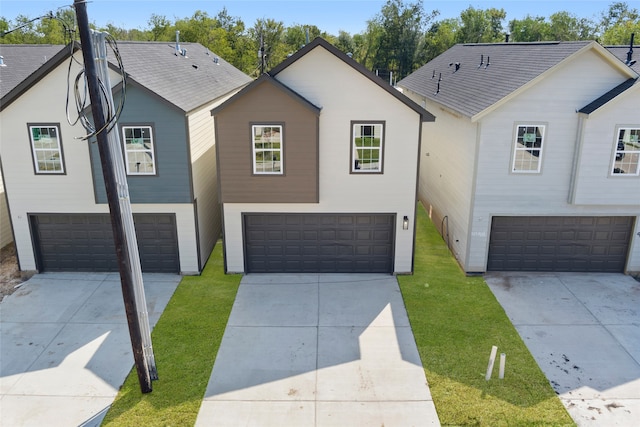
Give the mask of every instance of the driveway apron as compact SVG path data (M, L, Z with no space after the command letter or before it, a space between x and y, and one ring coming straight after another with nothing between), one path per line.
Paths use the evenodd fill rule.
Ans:
M249 274L242 279L195 426L323 426L440 426L397 282L395 276L376 274Z
M638 426L640 418L640 284L631 277L620 274L580 273L488 273L484 278L578 426Z
M133 357L122 295L119 275L112 273L47 273L35 275L11 295L5 298L0 305L0 424L8 426L99 426L133 364ZM143 274L150 325L154 326L182 278L178 275L157 274Z

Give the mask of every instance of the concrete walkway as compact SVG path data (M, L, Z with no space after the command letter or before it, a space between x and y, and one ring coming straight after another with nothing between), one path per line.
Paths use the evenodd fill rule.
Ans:
M578 273L487 273L485 279L570 414L578 426L612 426L637 427L640 423L640 284L631 277L620 274Z
M243 277L195 426L278 426L383 426L387 427L440 426L431 397L396 278L388 275L345 274L263 275L252 274Z
M99 425L133 365L133 358L123 302L119 275L112 273L47 273L34 276L0 304L0 425L5 426L39 426L58 427ZM143 274L150 324L154 326L181 279L179 275Z

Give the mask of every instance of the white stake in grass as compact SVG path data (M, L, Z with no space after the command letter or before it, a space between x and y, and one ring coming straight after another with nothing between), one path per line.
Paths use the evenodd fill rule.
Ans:
M500 356L499 375L499 379L504 379L504 375L506 359L506 355L505 353L501 353Z
M495 361L497 350L497 346L492 346L492 348L490 356L486 374L485 379L486 380L488 381L491 377Z

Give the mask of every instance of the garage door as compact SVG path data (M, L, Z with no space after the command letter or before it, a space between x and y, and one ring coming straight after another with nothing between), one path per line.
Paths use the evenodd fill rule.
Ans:
M493 217L487 267L491 271L564 271L587 272L623 272L626 262L633 222L633 217Z
M395 215L389 214L243 214L244 227L246 271L251 273L262 272L358 272L393 273L393 259Z
M108 214L39 214L30 217L35 243L39 271L118 271L110 219ZM179 273L179 262L175 214L133 214L143 272L156 272Z

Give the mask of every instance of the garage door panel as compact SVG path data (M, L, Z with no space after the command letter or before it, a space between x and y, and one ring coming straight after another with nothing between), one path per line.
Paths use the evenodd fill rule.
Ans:
M246 268L248 272L392 272L395 215L365 214L342 214L243 214ZM270 245L264 243L264 237L278 234L282 237L279 241L285 245L284 255L281 251L270 250ZM263 246L268 250L262 251Z
M626 261L634 217L494 217L492 221L487 270L524 271L586 271L623 272Z
M39 269L45 271L117 271L118 267L109 214L39 214L30 217L35 242ZM179 272L179 263L175 214L133 214L142 268L146 272Z

